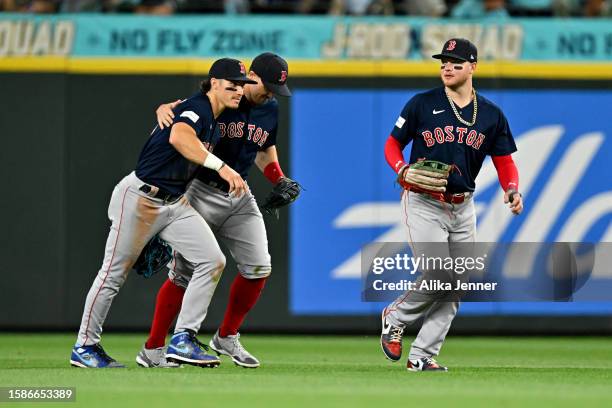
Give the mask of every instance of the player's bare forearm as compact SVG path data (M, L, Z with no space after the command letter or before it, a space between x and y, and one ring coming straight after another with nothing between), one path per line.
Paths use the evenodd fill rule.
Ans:
M178 123L172 127L169 143L184 157L188 160L197 164L202 165L206 159L208 152L202 143L197 137L196 133L190 126L183 123Z
M275 146L269 146L266 150L258 152L256 156L255 163L261 172L263 173L266 167L271 163L278 162L278 156L277 151Z
M209 153L201 142L197 137L195 131L188 125L179 122L172 127L169 142L178 152L188 160L195 163L218 171L220 176L229 183L229 193L233 194L238 197L245 193L247 189L246 184L240 175L228 166L224 165L221 160L210 154L212 159L220 165L215 167L214 163L210 163Z

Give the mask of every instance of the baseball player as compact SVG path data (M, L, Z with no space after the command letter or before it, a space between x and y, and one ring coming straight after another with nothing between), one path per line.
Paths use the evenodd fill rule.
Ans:
M213 366L220 364L218 357L204 353L195 335L198 331L207 307L204 291L210 281L220 274L225 264L225 258L218 245L210 228L203 219L190 205L184 194L188 184L194 177L198 168L203 167L216 175L229 186L228 190L237 196L246 191L246 185L239 174L211 152L218 138L217 119L226 108L237 108L242 97L244 84L255 82L247 77L244 64L237 60L224 58L214 62L200 92L188 99L177 109L175 123L171 128L162 129L156 126L142 150L135 170L120 181L113 192L107 214L112 223L106 245L103 263L87 295L78 337L70 358L71 365L84 368L108 368L125 367L106 354L100 343L102 327L114 297L125 281L129 271L147 242L157 234L179 251L194 266L193 275L185 294L185 307L181 309L171 346L174 360L196 365Z
M475 90L471 80L477 66L477 49L469 40L454 37L446 42L441 53L432 57L441 60L441 78L443 86L414 96L404 107L385 145L385 159L398 175L398 179L405 189L402 195L402 217L407 226L410 244L429 242L474 242L476 233L476 216L472 197L476 179L486 155L490 155L496 168L501 186L505 192L504 199L512 213L519 214L523 208L522 198L518 191L518 172L511 155L517 149L506 118L498 107ZM398 361L402 354L402 337L404 328L420 318L424 319L419 332L410 349L406 368L412 371L448 371L435 361L458 308L458 299L443 299L444 294L415 290L405 293L382 311L381 345L385 356L392 361ZM429 171L421 166L423 160L433 160L449 164L455 170L449 173ZM409 165L405 163L402 151L412 141Z
M219 354L227 355L239 366L255 368L261 363L242 346L238 330L250 309L255 305L271 271L271 263L265 226L262 215L250 190L243 196L238 198L231 195L228 185L216 172L201 168L186 194L191 205L208 222L216 237L226 245L237 265L239 272L232 283L229 300L223 322L209 343L210 347ZM296 182L285 177L278 162L276 143L278 115L278 104L273 95L290 96L290 91L287 86L288 65L284 59L272 53L263 53L253 60L248 77L255 82L244 86L244 96L237 110L226 110L219 118L220 139L214 150L220 159L229 164L245 179L254 162L277 190ZM150 335L136 359L139 365L146 367L169 367L162 357L165 338L182 302L184 308L189 300L183 297L185 290L194 272L194 265L177 249L174 261L169 264L170 269L169 278L159 289ZM182 104L178 101L171 104L163 105L157 110L160 127L169 126ZM210 283L204 295L208 305L214 292L219 275L215 281ZM288 195L294 200L299 193L299 188Z

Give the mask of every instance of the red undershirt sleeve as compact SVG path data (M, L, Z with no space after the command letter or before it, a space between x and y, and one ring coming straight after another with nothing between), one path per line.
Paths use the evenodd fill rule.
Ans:
M393 168L396 173L405 165L404 157L402 152L402 148L400 144L393 136L389 136L385 144L385 157L388 164Z
M273 184L277 184L284 175L282 170L278 162L270 162L264 169L263 173L266 178Z
M502 156L492 156L492 160L497 172L499 180L501 186L504 191L511 189L518 191L518 187L519 179L518 170L513 160L511 155L506 155Z

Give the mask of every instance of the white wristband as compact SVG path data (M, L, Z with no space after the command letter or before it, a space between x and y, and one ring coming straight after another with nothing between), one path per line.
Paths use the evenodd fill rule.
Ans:
M203 164L204 167L217 171L218 171L223 167L224 163L224 162L213 154L209 152Z

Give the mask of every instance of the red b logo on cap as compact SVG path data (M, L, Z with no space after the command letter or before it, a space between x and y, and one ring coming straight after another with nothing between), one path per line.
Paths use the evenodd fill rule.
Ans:
M446 49L447 51L451 51L455 49L456 43L456 41L454 40L450 40Z
M280 83L282 83L286 81L287 77L287 71L283 70L281 72L281 76L279 80Z
M239 62L240 68L241 75L242 74L246 74L246 70L245 65L241 62Z

